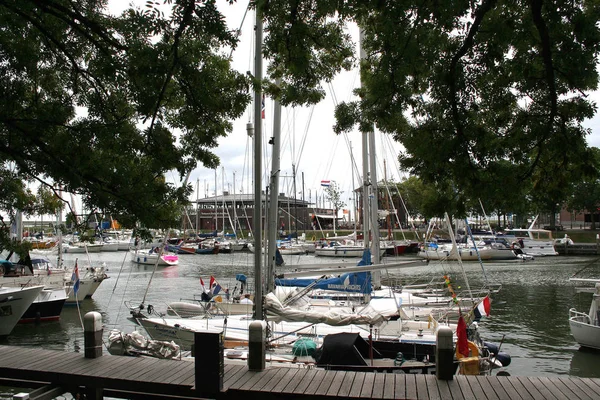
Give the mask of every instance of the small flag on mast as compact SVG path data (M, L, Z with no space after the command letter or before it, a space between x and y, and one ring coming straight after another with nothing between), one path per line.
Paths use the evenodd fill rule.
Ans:
M80 282L79 278L79 274L78 270L77 259L75 265L73 272L71 280L72 280L73 286L73 291L76 295L77 294L79 287Z
M321 186L325 187L329 187L331 183L331 181L329 180L322 180L321 182Z
M262 96L261 107L261 115L262 119L265 119L265 95L263 92Z

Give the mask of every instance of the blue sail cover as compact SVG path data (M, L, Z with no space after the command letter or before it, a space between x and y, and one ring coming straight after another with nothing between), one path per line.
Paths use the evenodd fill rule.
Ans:
M313 287L315 289L320 289L356 293L370 294L372 290L371 276L371 272L350 272L337 277L319 280ZM292 278L290 279L276 279L274 283L278 286L297 287L306 287L314 283L316 279L308 278Z

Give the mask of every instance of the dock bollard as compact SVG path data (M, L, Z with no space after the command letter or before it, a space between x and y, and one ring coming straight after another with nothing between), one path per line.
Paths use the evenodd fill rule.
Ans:
M452 380L454 375L454 352L453 333L451 328L443 326L438 329L436 343L436 375L439 380Z
M222 330L210 331L197 331L194 333L195 363L195 380L196 390L202 392L203 396L217 394L223 389L224 371L224 342Z
M97 358L101 356L103 351L102 344L103 329L102 322L102 317L100 313L96 312L89 312L85 314L83 321L84 325L84 358Z
M249 328L249 341L248 364L248 369L251 371L263 371L265 368L266 346L266 331L267 325L265 321L261 320L250 323Z

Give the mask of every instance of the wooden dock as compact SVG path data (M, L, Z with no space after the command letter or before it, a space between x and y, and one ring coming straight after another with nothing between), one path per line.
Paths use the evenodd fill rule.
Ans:
M86 394L88 399L109 396L136 399L164 399L168 398L189 399L205 398L224 399L260 398L266 400L286 398L309 399L322 399L338 397L351 398L454 400L483 399L496 400L527 400L550 399L555 400L600 399L600 379L568 377L455 376L453 380L438 380L435 375L422 375L343 371L331 371L319 369L272 367L260 372L249 371L245 365L224 364L223 388L216 392L210 389L215 384L200 376L196 380L195 371L195 362L112 356L106 355L96 358L85 358L84 354L10 346L0 346L0 383L7 386L37 388L35 392L30 393L30 399L50 399L66 392Z
M561 255L600 255L600 242L596 243L576 243L571 245L563 244L558 244L554 246L556 251Z

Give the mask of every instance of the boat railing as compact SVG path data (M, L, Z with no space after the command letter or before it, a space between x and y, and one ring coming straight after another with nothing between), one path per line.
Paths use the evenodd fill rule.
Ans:
M585 313L577 311L574 307L569 310L569 320L572 320L576 322L579 322L587 324L591 324L591 321L589 315Z

